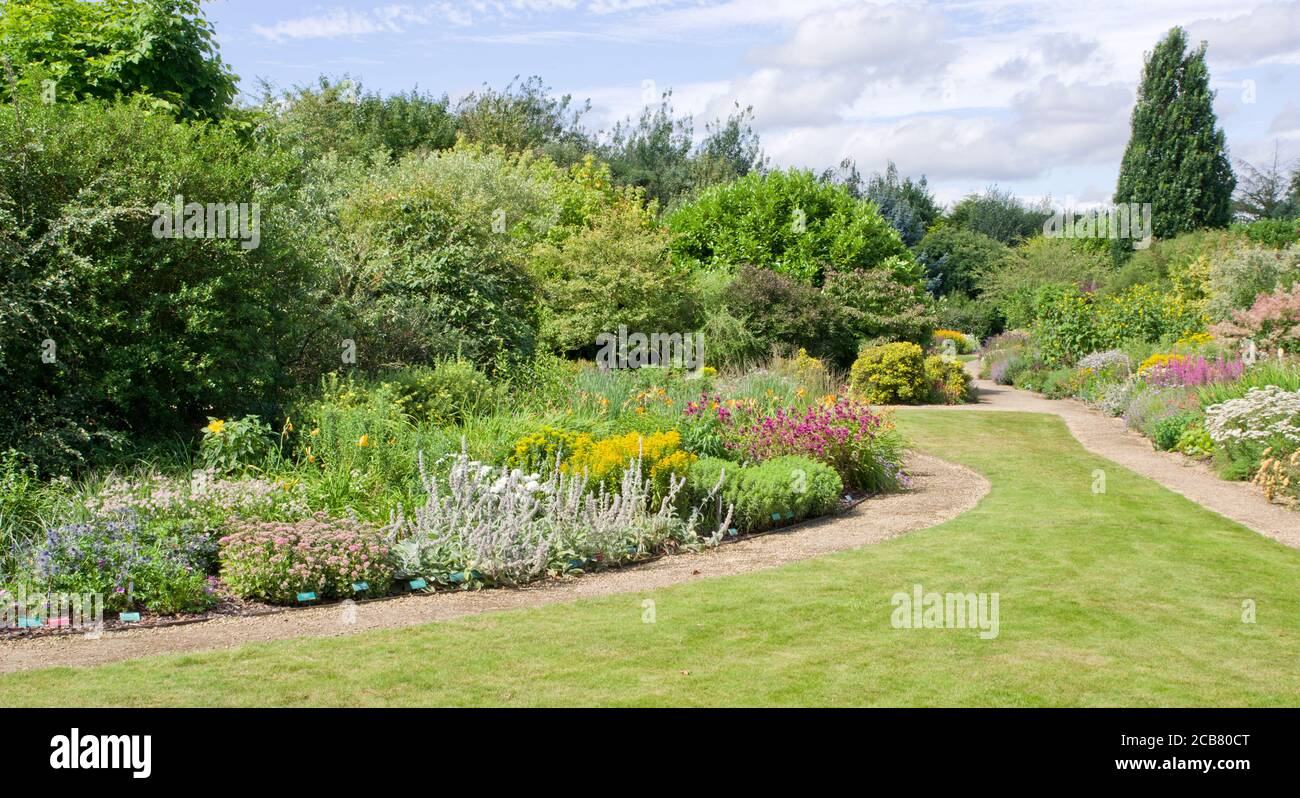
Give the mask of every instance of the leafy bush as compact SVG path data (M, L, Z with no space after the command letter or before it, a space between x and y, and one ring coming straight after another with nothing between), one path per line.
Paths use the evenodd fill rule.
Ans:
M925 378L930 388L928 401L943 404L957 404L969 401L972 397L973 385L969 375L962 362L937 355L932 355L925 358L924 365Z
M210 417L209 422L203 429L203 436L200 446L200 457L205 467L226 474L262 465L273 450L275 442L274 434L270 427L253 414L238 420L228 421Z
M1046 360L1052 364L1070 363L1091 352L1117 347L1131 341L1159 342L1163 340L1172 341L1203 328L1204 319L1197 309L1180 299L1149 286L1138 286L1122 294L1104 297L1071 291L1056 291L1045 294L1038 303L1038 321L1035 326L1035 338Z
M1253 243L1278 249L1282 249L1300 242L1300 217L1291 219L1260 219L1247 223L1234 226L1234 230L1240 230Z
M590 224L557 243L545 242L532 254L532 268L541 278L544 294L541 338L560 352L591 354L596 349L598 334L615 331L622 325L635 332L690 333L698 327L699 307L687 270L671 261L668 254L669 237L635 199L621 203L593 217Z
M864 349L852 366L850 377L850 387L867 402L874 404L912 404L925 402L929 397L929 386L925 369L925 357L922 348L915 343L899 342Z
M919 270L895 230L879 215L873 203L856 199L843 187L820 182L811 172L792 170L762 174L753 172L733 182L705 190L693 201L682 205L667 218L673 237L672 252L679 261L715 270L751 265L764 267L812 284L820 283L825 270L871 269L898 255L890 265L903 284L919 283Z
M1105 256L1080 245L1080 240L1037 236L1019 245L1000 261L992 265L981 275L982 299L995 304L1009 328L1029 328L1038 317L1042 297L1065 293L1091 291L1104 282L1110 272L1110 262Z
M384 382L392 388L394 399L408 415L417 420L442 425L454 423L490 407L494 389L487 377L471 362L461 359L443 361L433 367L413 367L393 373Z
M998 240L974 231L943 225L931 230L919 243L916 252L918 262L925 268L928 290L937 297L957 293L973 296L982 286L982 277L996 271L998 266L1010 255L1011 250Z
M123 0L89 3L64 0L8 0L0 14L0 54L20 69L40 66L41 72L57 80L57 100L92 97L109 100L144 93L150 96L150 105L190 118L221 117L236 96L236 77L220 59L212 26L204 19L199 0Z
M314 592L319 599L351 597L355 594L354 583L368 583L368 592L383 595L391 589L393 570L388 544L375 528L354 520L332 519L322 512L294 523L238 521L229 525L229 533L220 539L223 582L243 598L282 604L295 604L299 592Z
M935 305L935 314L939 327L968 331L977 341L981 341L1002 330L1003 326L1003 318L995 302L989 297L972 298L960 291L943 296Z
M1175 415L1162 418L1154 422L1151 427L1151 436L1153 444L1158 451L1169 451L1177 449L1185 434L1199 425L1200 415L1196 413L1180 413Z
M28 553L31 584L27 587L50 592L103 595L104 609L117 612L142 607L161 614L201 611L216 601L216 593L203 568L202 558L209 539L204 535L185 536L162 533L132 514L99 515L86 522L48 528L44 537Z
M886 268L868 270L831 271L826 276L822 293L834 303L832 319L835 323L834 358L838 364L849 365L862 342L907 341L927 344L936 324L932 303L920 286L902 283L895 276L898 271Z
M718 496L720 505L734 508L733 522L740 531L753 532L828 514L835 510L843 490L843 483L835 470L813 459L790 455L775 458L750 466L743 466L718 458L704 458L692 466L688 479L689 492L701 501L722 479L722 489Z
M833 401L810 407L802 411L792 408L776 408L771 415L745 417L731 414L724 408L719 409L728 421L727 446L750 462L760 462L787 455L810 457L835 469L846 486L874 492L895 490L907 482L901 466L902 443L891 420L859 402L838 398Z
M248 143L231 125L183 125L150 110L142 100L111 105L95 102L46 104L23 97L19 114L0 114L0 250L7 252L0 280L0 405L13 410L0 419L0 447L21 444L45 471L73 469L110 447L123 448L129 434L140 445L172 435L190 436L212 407L238 412L278 396L315 314L306 305L317 273L291 240L294 162L286 154ZM154 203L171 209L178 195L187 203L247 204L245 217L252 226L255 206L266 211L248 238L158 237ZM35 351L48 357L16 356Z

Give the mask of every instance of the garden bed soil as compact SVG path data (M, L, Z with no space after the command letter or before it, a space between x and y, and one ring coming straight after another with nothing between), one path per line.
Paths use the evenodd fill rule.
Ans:
M245 604L225 613L210 612L202 616L152 620L152 625L111 622L96 634L78 631L0 639L0 672L59 666L88 666L161 654L230 649L244 644L298 637L327 637L448 620L464 616L618 594L640 593L680 583L750 572L873 544L946 521L974 507L990 488L987 479L971 470L927 455L911 454L906 465L914 480L911 489L854 503L848 511L755 535L743 536L702 552L659 557L631 565L569 578L546 580L517 588L415 593L384 599L301 608L279 608Z

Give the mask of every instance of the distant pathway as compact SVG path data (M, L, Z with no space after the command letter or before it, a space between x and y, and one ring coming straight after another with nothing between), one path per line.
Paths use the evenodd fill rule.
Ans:
M953 410L1019 411L1054 414L1062 418L1072 434L1086 449L1153 480L1170 490L1253 530L1293 548L1300 548L1300 513L1269 502L1255 486L1249 483L1227 481L1219 478L1209 466L1179 454L1155 450L1149 440L1127 429L1122 419L1109 417L1075 400L1050 400L1036 394L978 378L978 360L967 363L967 370L975 376L980 395L978 404L944 407Z
M784 530L740 539L697 553L683 553L632 566L515 588L418 594L352 606L335 605L250 617L227 617L178 626L104 632L94 640L81 634L0 641L0 672L63 666L89 666L153 655L231 649L242 645L290 638L340 636L362 631L429 623L494 611L524 608L617 594L637 594L685 582L755 571L868 545L942 523L974 507L990 488L989 481L975 471L934 457L913 453L905 463L914 483L908 491L868 499L845 514L819 519Z

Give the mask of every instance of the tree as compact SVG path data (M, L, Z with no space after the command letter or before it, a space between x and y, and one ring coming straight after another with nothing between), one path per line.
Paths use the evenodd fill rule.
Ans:
M1226 152L1225 133L1217 127L1206 59L1206 43L1189 52L1186 33L1176 26L1160 41L1145 62L1132 119L1131 136L1122 161L1115 197L1115 203L1151 203L1154 235L1165 238L1202 227L1225 227L1231 220L1231 199L1236 184Z
M8 0L0 5L0 60L7 59L26 81L53 80L56 97L113 99L138 94L149 95L155 103L185 118L202 119L220 117L228 110L236 94L236 77L221 59L211 25L205 20L198 0L103 0L94 3L71 0Z
M635 124L629 118L615 125L604 154L618 183L644 188L647 199L656 201L662 209L671 204L673 200L689 191L693 184L691 158L694 147L691 117L674 118L670 92L665 92L658 105L644 107Z
M947 221L955 227L982 234L1008 245L1013 245L1041 233L1045 221L1052 215L1046 201L1031 205L1017 198L1010 192L991 186L982 194L970 194L955 205Z
M1259 168L1242 159L1238 159L1240 179L1233 208L1238 216L1251 221L1267 219L1290 219L1300 214L1300 206L1297 202L1291 187L1294 182L1294 176L1287 173L1287 167L1279 162L1278 146L1276 142L1271 164Z
M335 81L321 75L316 85L299 86L276 97L269 85L263 85L262 110L270 121L269 127L280 143L305 161L313 161L328 152L335 152L342 157L356 157L380 150L386 150L391 158L398 159L410 152L450 149L455 143L455 120L450 112L448 98L413 91L386 96L363 91L359 82L347 77Z
M811 172L793 169L762 174L753 172L731 183L712 187L668 215L668 226L674 234L672 250L679 262L688 262L706 269L730 270L743 265L760 266L819 285L825 272L884 267L894 272L904 284L920 284L922 272L894 229L880 216L872 202L855 199L842 187L824 184Z
M540 77L534 76L518 84L518 76L501 92L485 86L480 92L468 94L457 106L458 130L470 142L502 147L510 151L538 150L564 165L577 162L592 147L580 119L591 108L588 101L575 109L570 94L554 98Z
M907 246L915 246L941 212L929 191L927 181L924 175L916 183L910 178L900 179L897 167L892 161L888 161L885 173L874 173L867 182L864 194L866 198L876 203L882 216L897 230ZM856 175L856 167L849 162L850 175Z
M996 239L974 231L942 225L925 235L916 250L917 260L926 270L928 291L937 297L959 292L973 297L979 295L981 279L1009 256L1010 249Z

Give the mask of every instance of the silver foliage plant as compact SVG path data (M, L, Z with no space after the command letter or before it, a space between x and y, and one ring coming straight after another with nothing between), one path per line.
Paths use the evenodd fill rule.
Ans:
M438 479L419 456L420 477L427 498L409 517L400 507L388 528L400 572L432 578L459 572L471 572L493 583L518 584L575 569L587 569L594 563L609 565L668 548L714 546L720 542L731 524L732 508L716 512L717 527L708 532L704 509L714 505L723 479L684 518L677 508L686 479L673 477L663 495L656 500L653 481L645 477L640 457L630 462L624 471L618 491L590 490L586 475L568 475L556 467L546 476L482 464L463 452L454 456L446 480Z

